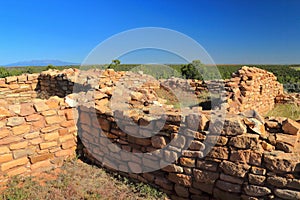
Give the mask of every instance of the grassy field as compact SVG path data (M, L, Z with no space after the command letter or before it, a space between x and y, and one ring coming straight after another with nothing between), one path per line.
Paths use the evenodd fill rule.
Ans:
M296 104L277 104L274 109L268 112L266 116L284 117L287 117L296 120L300 120L300 107L295 105Z
M296 66L298 67L291 67L294 69L298 71L300 71L300 66Z
M82 162L74 161L66 162L61 169L43 173L36 177L13 177L7 184L7 188L0 193L0 199L3 200L98 200L101 199L110 200L120 199L118 200L127 199L137 200L140 199L168 199L165 194L150 186L142 183L135 183L126 178L119 175L111 174L97 167Z

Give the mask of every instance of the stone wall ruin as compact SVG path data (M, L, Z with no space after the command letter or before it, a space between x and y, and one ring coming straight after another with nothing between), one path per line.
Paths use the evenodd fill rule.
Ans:
M51 71L33 75L25 75L0 79L1 98L0 105L0 173L1 181L12 175L35 173L60 166L65 159L75 156L75 150L93 162L110 170L143 182L157 186L173 199L300 199L300 126L298 122L283 118L262 118L256 111L246 111L254 109L261 113L267 110L263 105L268 104L268 110L274 105L276 95L282 93L282 87L270 73L253 68L244 67L231 79L225 82L228 99L228 110L236 114L226 114L223 128L217 126L218 120L212 121L210 111L203 111L196 107L188 108L184 115L156 94L155 90L161 87L161 83L144 74L97 70L82 72L77 70ZM189 80L192 89L200 94L205 87L201 81ZM114 95L119 95L125 98L124 102L117 103L113 110L110 106ZM118 82L130 86L127 92L117 91ZM160 127L159 132L152 136L153 127ZM152 154L158 150L167 148L160 154ZM210 124L215 124L216 129L209 129ZM212 143L216 143L208 152L207 149ZM159 168L152 171L153 165ZM148 171L143 173L143 168ZM162 110L165 115L161 116Z

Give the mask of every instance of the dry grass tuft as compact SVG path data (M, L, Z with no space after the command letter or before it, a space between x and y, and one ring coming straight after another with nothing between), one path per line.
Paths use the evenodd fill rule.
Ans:
M300 120L300 107L294 104L277 104L274 109L268 112L266 116L283 117L287 117L294 120Z
M142 183L135 183L124 177L119 176L107 173L105 170L99 168L82 162L75 161L71 161L64 164L59 174L53 171L44 173L36 177L15 177L8 181L6 190L2 191L0 195L0 200L81 200L93 200L104 199L110 200L120 199L118 200L127 199L167 199L165 194L150 186ZM47 180L44 177L53 177Z

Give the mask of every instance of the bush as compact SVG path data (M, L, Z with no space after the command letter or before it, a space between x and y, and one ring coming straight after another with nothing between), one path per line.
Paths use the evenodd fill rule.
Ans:
M0 67L0 78L4 78L8 76L9 76L9 72L6 68L2 67Z
M183 65L181 68L181 72L182 76L188 79L195 79L202 80L202 77L199 71L199 67L202 66L201 62L199 61L193 61L193 62L186 65Z
M53 69L58 69L58 68L52 65L48 65L46 69L46 70Z

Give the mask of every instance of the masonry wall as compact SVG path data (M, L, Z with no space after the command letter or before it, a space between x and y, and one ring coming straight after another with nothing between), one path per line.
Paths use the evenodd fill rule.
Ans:
M236 114L248 110L255 110L261 114L265 114L274 108L276 102L288 102L289 95L284 94L283 89L283 85L277 81L277 77L273 74L265 70L253 67L244 66L231 76L232 78L223 80L213 81L190 80L186 80L178 78L168 79L167 81L163 81L163 84L173 89L180 87L180 89L185 90L189 90L194 91L196 95L200 97L208 92L212 94L220 94L220 92L226 93L226 97L225 101L221 100L226 104L227 110L230 113L234 113Z
M265 70L253 67L252 68L244 66L234 74L230 80L226 81L225 85L228 92L228 102L229 106L228 111L232 113L236 113L247 110L252 109L264 114L274 108L276 96L283 94L283 85L278 82L276 76L270 72Z
M90 159L96 163L113 171L127 171L136 173L120 173L141 181L155 185L170 195L172 199L252 199L300 199L300 161L299 124L288 120L283 122L279 119L271 119L265 122L263 126L270 133L264 132L262 136L250 130L241 118L234 116L228 117L225 121L224 129L212 133L199 127L197 131L189 129L189 123L193 120L193 116L188 116L184 125L186 135L178 135L180 116L173 113L168 115L168 119L161 132L152 137L143 139L131 136L137 131L128 121L128 117L121 115L120 119L124 127L118 128L115 119L111 116L104 115L98 112L96 119L92 114L94 109L82 107L80 111L80 121L79 130L84 148L84 156ZM181 141L171 145L168 150L158 156L154 156L147 153L163 148L176 137L182 137ZM170 162L173 159L177 160L159 170L148 173L138 173L145 169L150 169L154 166L159 166L166 162ZM202 158L207 145L217 139L216 144L206 157ZM117 145L122 151L114 149L109 143L105 142L104 138L108 138L112 144ZM181 151L186 145L186 141L193 139L187 150ZM123 150L133 153L129 157L124 154ZM298 127L296 132L290 132L291 127ZM99 130L99 123L102 130ZM143 156L137 153L144 153ZM137 130L141 133L145 131Z
M197 111L190 109L191 114L183 116L171 106L164 104L165 100L158 97L154 90L160 87L160 82L150 79L147 75L121 72L116 72L112 70L100 71L95 70L81 73L77 70L70 70L62 72L52 71L45 72L39 75L23 75L19 77L9 77L0 80L1 97L0 106L0 177L3 181L6 176L34 173L60 166L65 159L75 156L75 148L86 158L108 169L144 182L155 185L170 195L174 199L300 199L300 170L299 123L282 118L270 118L265 121L256 113L246 113L238 115L227 115L223 129L218 126L218 120L213 122L215 129L209 129L210 117L208 112ZM119 109L111 110L109 104L118 81L127 82L130 89L129 96L125 101L130 109L126 111ZM232 86L232 94L238 94L246 80L239 75L238 87ZM161 127L160 131L155 136L151 136L152 127ZM161 110L166 112L164 124L158 116ZM269 93L280 93L280 84L278 91L267 86ZM168 148L161 154L149 154L163 148ZM143 168L150 172L153 165L157 169L153 172L141 173ZM256 82L252 88L254 93L258 91ZM275 99L270 95L266 102L270 103ZM210 143L217 143L212 149L208 148ZM252 108L261 108L251 101ZM149 137L140 139L139 134ZM123 104L119 103L117 108L122 108ZM131 154L123 154L120 149ZM137 83L142 80L142 87ZM272 83L260 81L267 85ZM75 94L69 94L75 89ZM241 98L251 98L246 95ZM137 129L136 124L142 127ZM78 148L81 142L83 147ZM202 158L205 153L209 154ZM124 96L120 90L120 95Z
M22 74L24 75L17 76L13 76L4 78L0 78L0 101L4 100L9 104L11 104L23 102L29 102L36 98L37 96L36 89L38 84L38 80L39 74Z
M0 89L1 93L0 98L0 177L1 181L5 181L7 177L22 174L32 174L51 169L61 166L65 160L75 156L75 152L77 139L77 129L75 125L73 110L64 101L64 99L54 96L47 99L38 99L39 94L36 90L39 83L39 74L31 74L12 77L8 77L0 80Z

